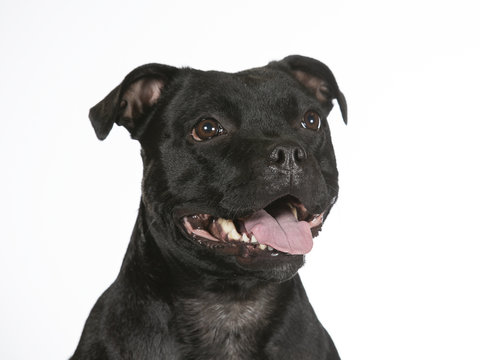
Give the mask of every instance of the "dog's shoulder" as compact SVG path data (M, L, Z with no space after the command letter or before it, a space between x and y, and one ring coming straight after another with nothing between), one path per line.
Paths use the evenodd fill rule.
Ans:
M166 302L150 299L132 291L131 287L125 285L122 280L117 279L102 295L95 304L85 325L78 347L71 360L93 359L146 358L154 358L177 359L180 353L179 348L169 329L172 313L170 307ZM142 343L147 343L152 346L146 347L138 346Z

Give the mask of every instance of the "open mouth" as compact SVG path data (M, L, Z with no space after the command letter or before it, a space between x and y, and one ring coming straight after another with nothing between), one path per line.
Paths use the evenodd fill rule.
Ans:
M183 226L187 233L195 240L202 245L228 255L239 255L243 256L256 255L266 255L270 256L307 254L313 247L313 237L317 235L323 223L325 211L319 214L311 214L299 200L292 196L288 195L273 202L262 209L245 218L227 219L206 214L193 214L182 218Z

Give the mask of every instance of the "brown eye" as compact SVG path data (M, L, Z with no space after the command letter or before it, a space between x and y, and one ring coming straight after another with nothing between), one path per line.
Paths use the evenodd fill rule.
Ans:
M221 134L224 130L219 123L215 119L211 118L206 118L201 120L196 124L192 130L192 136L194 140L198 141L202 141L207 140L213 137Z
M321 125L321 120L319 114L313 111L310 111L306 112L302 121L301 124L303 128L307 128L315 131L319 129Z

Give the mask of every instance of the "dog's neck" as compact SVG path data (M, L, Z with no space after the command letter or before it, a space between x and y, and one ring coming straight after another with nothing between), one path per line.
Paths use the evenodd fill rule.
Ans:
M215 284L210 291L198 291L188 296L179 297L174 303L175 311L174 318L175 330L179 337L186 346L186 351L191 355L202 354L201 359L251 359L262 358L261 350L263 346L265 330L271 325L274 312L278 314L277 302L273 300L278 297L279 288L273 285L256 287L246 290L236 289L229 285Z
M291 293L292 281L278 283L249 279L226 280L209 276L195 277L190 280L177 276L162 255L145 226L143 210L141 208L137 221L119 276L134 289L136 296L153 301L160 300L169 304L171 311L171 320L178 338L187 353L191 351L203 354L202 359L220 358L231 359L248 359L261 358L260 351L265 330L275 321L273 314L277 317L284 312L277 307L285 307ZM181 285L175 282L182 281ZM222 351L221 355L216 351Z

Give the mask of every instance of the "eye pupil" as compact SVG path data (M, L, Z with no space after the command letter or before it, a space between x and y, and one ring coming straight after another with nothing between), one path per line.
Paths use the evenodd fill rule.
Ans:
M207 133L211 133L215 132L216 128L215 127L212 123L206 123L208 124L204 124L202 128L203 132Z

